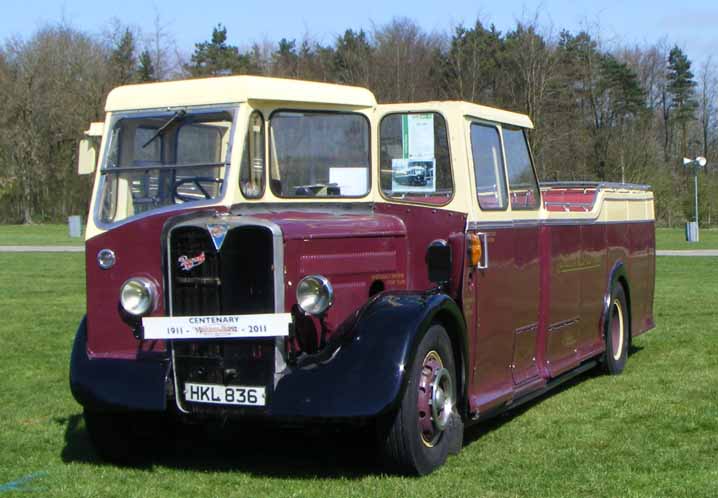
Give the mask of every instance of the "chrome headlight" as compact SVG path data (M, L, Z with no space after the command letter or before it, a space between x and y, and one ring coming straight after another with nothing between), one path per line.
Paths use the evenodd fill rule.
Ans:
M310 275L303 278L298 284L296 290L297 303L301 310L308 314L319 315L323 313L332 305L334 294L331 284L327 278L321 275Z
M144 315L152 310L157 302L158 292L155 284L149 279L142 277L133 277L128 280L122 285L120 293L120 302L123 309L132 316L140 316Z

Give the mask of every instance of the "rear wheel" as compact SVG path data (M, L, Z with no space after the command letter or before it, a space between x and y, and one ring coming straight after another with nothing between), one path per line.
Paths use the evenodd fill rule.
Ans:
M616 283L611 293L609 310L605 323L605 334L606 350L604 354L604 361L605 369L609 374L614 375L620 374L623 370L627 360L630 330L629 319L629 313L624 288L620 283Z
M440 325L432 325L421 341L409 373L408 383L398 411L391 421L384 443L384 455L388 465L402 474L426 475L443 464L458 435L452 432L462 430L462 425L454 422L458 417L456 410L457 389L454 359L450 341L444 328Z
M164 413L114 413L98 412L85 409L83 413L86 428L96 451L101 458L109 462L126 465L136 465L144 463L151 457L157 454L160 450L165 449L172 431L173 424Z

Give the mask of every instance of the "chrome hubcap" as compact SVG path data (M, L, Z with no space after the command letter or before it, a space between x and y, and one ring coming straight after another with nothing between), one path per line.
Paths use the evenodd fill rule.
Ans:
M435 351L430 351L426 356L423 362L418 389L417 407L418 411L418 421L422 442L429 447L434 446L447 426L454 406L453 384L449 371L444 367L439 354Z

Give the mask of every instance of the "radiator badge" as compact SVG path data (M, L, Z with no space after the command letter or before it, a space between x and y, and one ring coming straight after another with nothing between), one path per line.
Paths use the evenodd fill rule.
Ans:
M225 239L227 233L229 229L229 225L222 223L220 224L208 224L207 228L212 238L215 247L217 251L219 251Z
M183 255L178 258L178 262L181 269L185 271L189 271L205 262L205 253L201 252L200 254L194 257L190 257Z

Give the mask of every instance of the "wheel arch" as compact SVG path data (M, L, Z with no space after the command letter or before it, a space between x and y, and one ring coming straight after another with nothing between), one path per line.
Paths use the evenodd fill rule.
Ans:
M601 319L600 329L605 340L606 327L608 319L608 314L610 310L612 291L615 285L621 285L625 294L627 310L626 309L627 318L626 322L628 329L628 346L631 347L632 343L632 314L631 291L628 275L625 264L622 260L617 260L609 273L608 283L604 297L603 309Z

